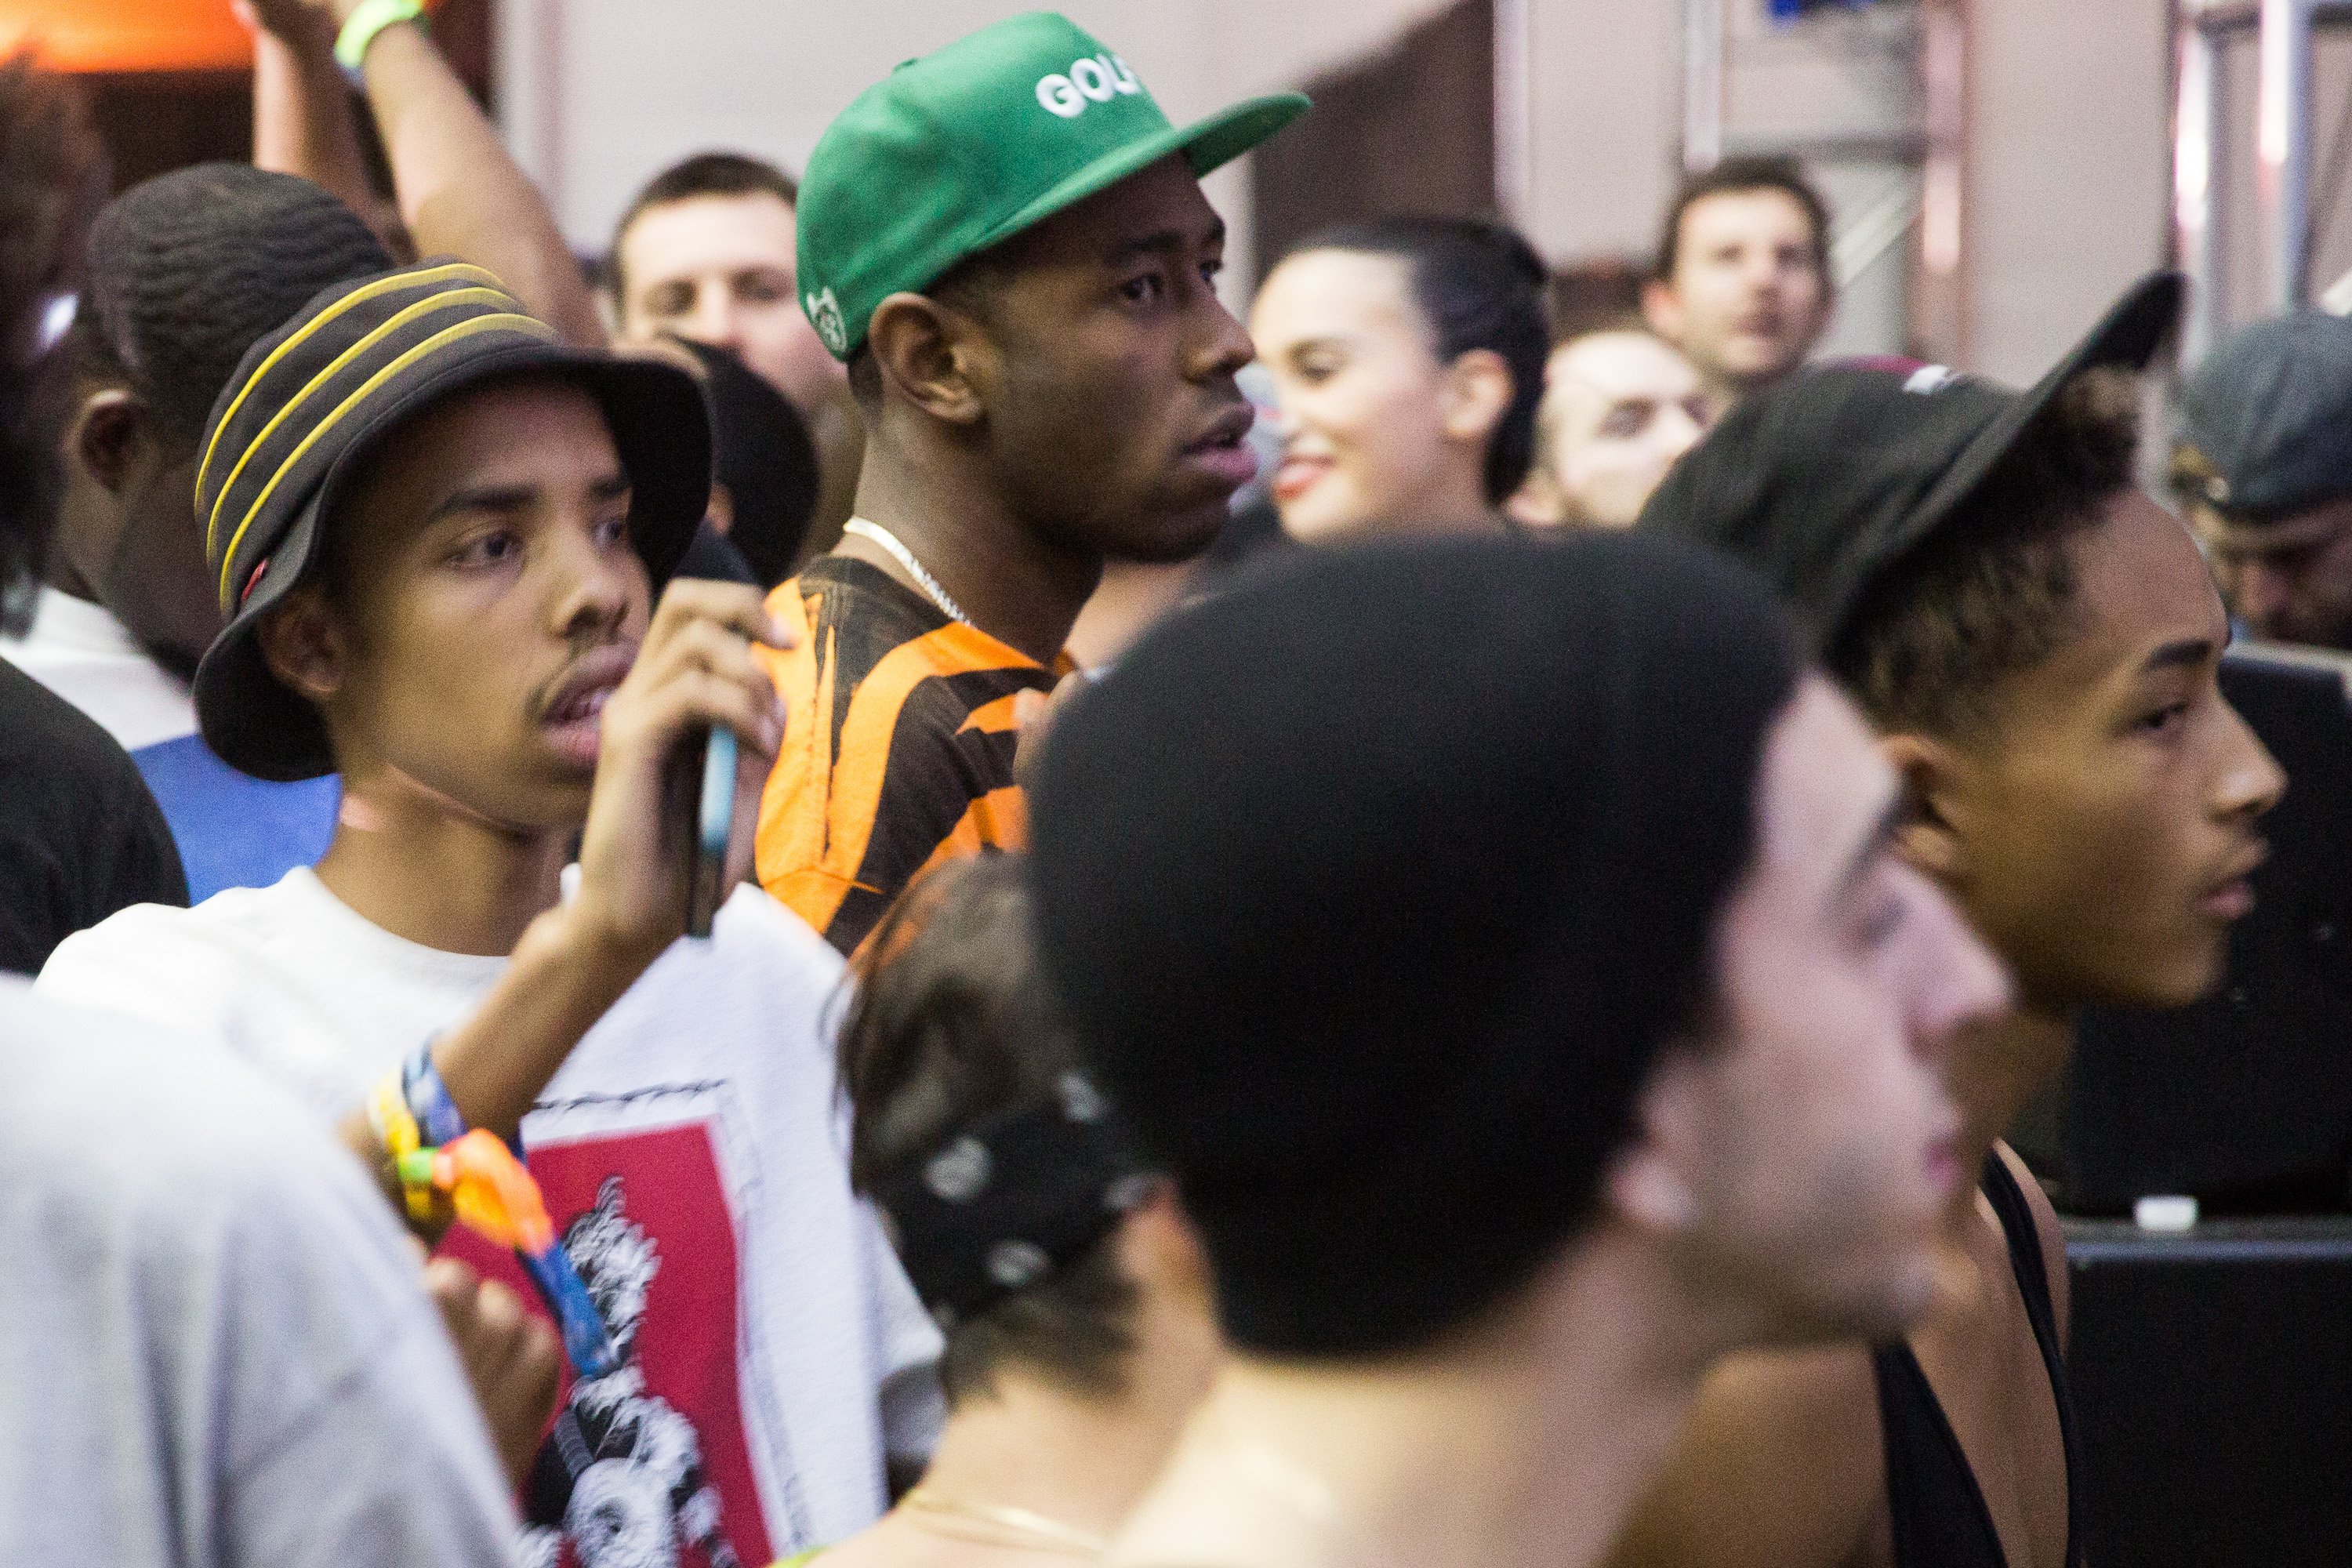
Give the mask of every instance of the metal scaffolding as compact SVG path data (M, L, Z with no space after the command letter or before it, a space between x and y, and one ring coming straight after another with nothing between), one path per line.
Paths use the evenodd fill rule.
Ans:
M2259 52L2254 153L2267 306L2279 310L2297 308L2310 301L2313 242L2311 213L2314 115L2313 49L2315 32L2352 25L2352 0L2176 0L2177 99L2173 162L2177 257L2192 284L2183 349L2183 363L2194 363L2223 328L2224 241L2219 174L2231 109L2221 55L2232 40L2252 35Z

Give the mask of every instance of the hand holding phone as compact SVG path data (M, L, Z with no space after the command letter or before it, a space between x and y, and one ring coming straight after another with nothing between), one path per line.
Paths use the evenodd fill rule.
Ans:
M688 869L689 900L687 935L698 938L709 937L716 913L730 891L726 876L736 802L740 745L733 731L722 725L711 728L706 742L695 823L688 837L690 862Z

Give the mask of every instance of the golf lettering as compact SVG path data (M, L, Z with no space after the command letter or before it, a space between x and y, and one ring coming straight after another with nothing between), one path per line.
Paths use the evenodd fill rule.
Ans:
M1042 106L1059 118L1073 119L1085 111L1090 102L1106 102L1117 95L1140 93L1140 83L1120 57L1106 53L1075 61L1067 73L1049 73L1038 80L1034 92Z

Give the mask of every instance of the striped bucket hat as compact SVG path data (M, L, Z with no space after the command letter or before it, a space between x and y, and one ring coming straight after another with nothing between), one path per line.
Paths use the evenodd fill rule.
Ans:
M599 401L632 488L630 534L657 592L676 567L707 508L711 451L709 420L698 384L679 367L565 345L485 269L445 259L336 284L318 294L286 327L253 344L215 404L206 426L195 486L196 518L227 625L199 664L194 691L201 730L211 749L235 767L263 779L295 781L335 769L317 709L270 673L256 636L258 619L318 570L325 525L361 460L386 434L440 399L490 377L542 372L573 379Z

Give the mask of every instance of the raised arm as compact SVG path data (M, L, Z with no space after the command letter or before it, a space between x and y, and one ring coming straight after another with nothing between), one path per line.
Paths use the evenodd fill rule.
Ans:
M531 310L575 343L602 346L606 336L593 294L540 191L515 163L488 120L419 24L401 21L378 32L362 62L366 96L392 170L399 213L420 256L453 255L492 270ZM332 36L357 8L361 0L302 0L331 16Z
M331 193L362 216L397 255L404 249L397 215L377 195L361 151L349 87L331 56L334 23L326 14L297 0L232 0L234 12L254 35L254 164L259 168L304 177Z

